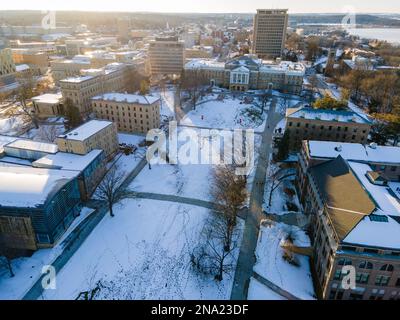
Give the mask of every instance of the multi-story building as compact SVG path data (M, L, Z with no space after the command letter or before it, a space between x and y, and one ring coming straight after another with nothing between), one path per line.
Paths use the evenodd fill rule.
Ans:
M72 222L79 212L80 196L76 172L60 170L54 170L38 169L30 167L5 165L0 165L0 245L19 251L33 251L39 248L49 247L59 238Z
M103 68L97 69L89 69L81 70L81 76L77 76L64 79L60 81L61 90L64 101L69 98L72 102L80 111L82 113L86 114L92 111L90 99L94 96L108 92L124 92L129 84L129 74L132 70L133 66L130 66L118 63L113 63Z
M14 63L19 64L26 64L30 67L34 74L41 75L46 73L48 69L49 65L48 59L48 55L46 52L28 49L12 49L12 55Z
M280 57L285 47L286 35L288 23L288 16L287 9L258 9L254 19L254 25L252 49L252 53L256 54L263 58L273 58Z
M6 77L14 75L16 71L16 68L12 57L12 53L10 49L8 48L2 48L0 45L0 85Z
M185 58L184 55L185 45L183 41L179 41L177 37L158 37L154 40L150 41L148 51L151 73L152 76L163 75L177 75L181 74L183 67Z
M147 133L150 129L160 128L160 98L155 96L114 93L109 93L98 96L92 98L92 106L97 118L112 121L117 125L119 131L130 132Z
M110 121L102 120L92 120L66 133L59 136L56 140L59 150L63 152L85 155L93 150L98 149L103 150L107 159L111 157L118 151L119 145L117 130L117 125Z
M81 55L80 58L76 58L69 60L54 60L50 62L51 71L54 81L58 84L60 80L70 77L80 75L81 69L88 69L92 67L91 62L89 57L83 59Z
M93 150L85 155L59 152L56 144L38 142L27 139L5 136L0 136L0 245L12 250L17 254L25 254L40 248L53 246L79 213L82 200L87 200L92 194L106 172L105 160L105 154L103 150Z
M400 300L400 267L399 263L400 247L400 148L395 147L367 146L359 144L316 141L304 141L299 157L298 168L298 189L305 213L311 217L311 234L313 246L312 266L318 294L322 299L331 299ZM349 288L342 285L343 276L349 275L348 267L353 270L355 286ZM392 174L387 176L386 171Z
M342 111L307 108L289 108L286 112L286 127L285 132L289 133L290 150L296 151L300 149L302 140L319 140L345 142L360 143L366 143L372 124L369 120L352 111Z
M63 114L62 94L58 93L59 94L45 94L31 98L33 105L36 114L40 117L46 118Z
M195 59L187 63L184 68L185 77L199 77L200 80L205 81L211 84L224 87L234 91L246 91L250 89L272 89L281 91L286 93L297 94L301 93L305 71L305 67L300 63L287 62L285 61L278 64L266 64L263 60L258 59L251 55L246 55L231 60L225 63L213 60L199 59Z

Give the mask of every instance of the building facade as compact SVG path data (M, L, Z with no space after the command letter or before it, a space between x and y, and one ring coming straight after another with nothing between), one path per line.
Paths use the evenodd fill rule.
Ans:
M114 122L117 126L119 131L141 133L146 133L152 129L160 128L160 99L159 97L128 94L110 93L101 95L92 98L92 107L98 119L105 119Z
M49 67L49 61L48 54L45 52L35 50L25 49L12 49L12 55L14 63L19 64L27 64L33 70L33 74L37 75L41 75L46 73Z
M86 114L91 112L91 98L98 95L108 92L124 92L129 85L130 72L133 72L133 66L131 66L119 63L114 63L106 66L106 67L99 69L91 69L81 70L81 75L64 79L60 81L61 90L64 101L69 98L75 106L79 109L81 113Z
M59 136L56 140L59 150L63 152L72 153L80 155L85 155L92 151L92 150L99 149L104 151L106 159L110 159L119 149L119 144L117 130L117 125L112 122L104 120L92 120L87 122L79 127L74 129L67 133Z
M216 60L195 59L187 63L184 68L185 77L191 78L198 77L203 82L209 83L213 85L224 87L234 91L260 90L271 89L292 94L300 94L302 90L305 68L301 63L283 62L276 64L268 64L259 59L251 55L246 55L231 60L225 63L214 61Z
M341 111L306 108L291 108L286 110L286 127L285 132L289 133L290 150L297 151L300 149L302 140L316 140L346 142L359 143L366 144L372 123L368 120L351 111Z
M185 44L176 37L165 37L163 38L159 37L149 43L148 53L150 65L151 74L152 76L163 75L180 75L182 71L184 64L185 57L184 56L185 48Z
M369 146L347 143L340 144L341 148L330 142L304 141L299 157L297 186L305 213L309 215L311 220L311 236L313 245L312 268L319 297L324 299L353 300L400 300L400 266L399 262L400 250L400 209L399 175L390 177L382 175L382 168L390 162L390 171L400 170L400 148ZM355 287L350 288L343 287L342 280L348 273L344 267L354 270ZM377 176L386 177L382 180L371 178Z
M281 10L283 9L258 9L254 19L254 25L252 49L252 53L258 55L263 58L273 58L280 57L285 47L287 27L288 25L288 16L287 9Z
M45 118L59 115L63 114L63 109L62 94L45 94L31 98L35 112L39 117L43 117Z
M76 173L66 171L39 169L28 167L14 167L0 166L0 190L1 197L0 216L0 243L10 249L18 251L33 251L39 248L51 247L61 236L79 213L81 203L78 182L76 178ZM40 190L36 189L37 184L41 186Z
M1 48L1 45L0 48L0 87L3 85L7 85L9 81L7 78L10 77L14 80L13 75L15 74L16 70L15 64L13 60L11 50L7 48Z

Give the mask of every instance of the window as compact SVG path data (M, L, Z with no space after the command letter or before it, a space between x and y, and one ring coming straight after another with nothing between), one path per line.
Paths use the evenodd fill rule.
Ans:
M387 264L383 265L380 269L382 271L387 271L392 272L394 269L393 265L389 264Z
M379 215L371 214L370 216L369 214L370 221L377 222L388 222L388 217L383 215Z
M359 266L360 269L373 269L373 265L372 263L367 261L364 261L360 263Z
M363 298L363 294L351 293L349 297L350 300L362 300Z
M352 265L352 261L350 259L342 258L344 259L341 259L338 261L338 265L343 266Z
M356 282L361 284L365 284L368 283L369 279L369 274L362 273L358 273L356 276Z
M386 286L387 286L390 280L390 277L389 276L377 275L375 281L375 285Z
M396 282L396 287L400 287L400 278L398 278Z

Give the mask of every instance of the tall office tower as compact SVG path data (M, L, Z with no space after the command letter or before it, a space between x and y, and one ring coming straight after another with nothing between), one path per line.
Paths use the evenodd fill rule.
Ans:
M288 9L282 9L271 10L267 9L258 9L254 21L254 30L252 50L253 53L259 55L260 58L273 58L280 57L285 46L286 34L288 23Z
M183 68L184 60L184 41L179 41L177 37L157 37L156 39L150 42L149 49L149 54L151 73L152 76L159 75L181 74Z

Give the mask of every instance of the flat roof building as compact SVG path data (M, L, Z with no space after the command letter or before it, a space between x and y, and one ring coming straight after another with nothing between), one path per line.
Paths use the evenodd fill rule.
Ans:
M96 117L100 119L106 119L115 122L119 131L145 133L152 129L160 128L160 96L113 93L106 93L92 98L92 107L96 114Z

